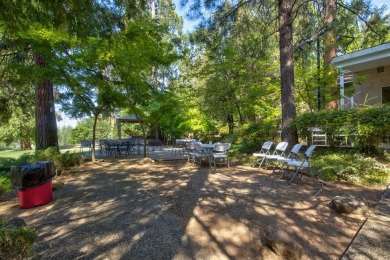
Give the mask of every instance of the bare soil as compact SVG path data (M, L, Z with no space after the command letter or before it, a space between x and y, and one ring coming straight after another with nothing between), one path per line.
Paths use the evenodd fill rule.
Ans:
M37 230L38 234L36 253L38 259L74 258L93 259L266 259L282 259L268 248L264 239L267 226L275 224L282 228L301 244L304 249L303 259L339 259L365 220L367 216L355 215L342 215L334 211L330 206L331 199L337 195L359 195L364 196L372 212L386 186L366 187L343 183L326 183L314 187L311 179L307 176L295 179L291 185L287 185L287 178L279 179L280 175L271 171L244 166L221 167L215 170L206 166L198 167L182 161L150 162L143 163L133 160L113 160L86 164L71 173L55 179L53 184L55 201L50 204L30 209L19 209L16 192L0 196L0 215L4 220L14 216L22 217L29 226Z

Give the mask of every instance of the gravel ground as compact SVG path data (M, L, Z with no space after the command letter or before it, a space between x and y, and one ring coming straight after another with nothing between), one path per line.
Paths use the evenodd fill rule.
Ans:
M328 206L333 196L347 194L364 196L372 211L386 186L369 188L341 183L326 183L322 188L313 186L310 178L297 179L290 185L271 171L242 166L236 166L214 170L204 166L199 168L183 161L147 163L142 164L134 160L114 160L86 164L61 181L67 182L59 192L55 192L56 202L36 208L20 210L13 194L1 198L0 213L3 217L19 216L25 219L28 225L36 229L38 233L35 254L36 259L281 259L265 245L264 233L268 225L275 224L283 228L304 247L304 259L339 259L366 218L356 215L339 215Z

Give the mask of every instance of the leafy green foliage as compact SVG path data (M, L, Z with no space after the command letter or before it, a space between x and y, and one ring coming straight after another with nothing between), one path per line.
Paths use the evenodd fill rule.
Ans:
M377 153L377 147L380 142L382 137L390 135L390 105L384 105L375 107L363 109L358 109L352 113L348 119L356 127L357 139L359 149L366 153L370 154Z
M352 159L353 164L348 166L336 173L337 178L341 180L345 180L355 182L371 184L383 184L387 182L389 178L388 170L385 166L380 164L373 158L368 157L366 158L356 153Z
M58 132L59 146L69 145L70 144L75 144L70 141L70 136L73 129L71 126L65 126L60 128L59 127Z
M53 160L59 153L58 147L50 147L44 150L37 150L35 153L35 159L38 161L42 161Z
M274 112L275 108L279 108L280 89L279 73L277 63L269 62L278 58L271 50L271 39L261 39L255 27L256 23L245 23L241 19L251 19L246 11L237 13L238 17L235 22L223 24L223 27L216 30L199 29L192 34L190 39L192 44L189 54L190 66L184 68L188 70L188 76L192 79L182 82L189 89L190 105L196 108L208 117L221 125L227 125L229 134L234 134L237 125L252 121L255 118L268 116ZM270 49L264 50L257 47L262 44L270 44ZM256 17L255 21L263 22ZM254 12L253 15L261 15Z
M79 154L72 152L66 151L68 152L60 153L57 148L58 147L50 147L44 150L40 150L36 151L35 158L36 161L44 161L49 160L53 161L56 168L56 169L60 171L65 170L81 165L84 160Z
M390 162L389 160L380 163L377 159L361 155L352 150L328 150L319 151L318 149L317 155L312 158L311 162L314 167L314 171L321 179L333 181L339 180L351 182L359 184L369 185L376 184L386 184L389 180L389 173L388 166Z
M237 142L241 145L239 149L240 153L252 153L260 150L262 146L265 141L272 141L277 140L278 136L279 136L278 131L278 123L274 121L269 120L265 120L259 123L247 124L243 125L238 135Z
M35 155L30 153L24 153L17 158L7 157L0 157L0 170L3 171L9 171L13 165L20 164L28 162L31 162L35 160Z
M10 260L13 259L26 259L32 255L34 246L34 242L37 236L35 231L25 226L17 227L6 227L0 226L0 259Z
M84 160L85 159L78 154L73 152L66 151L68 152L57 154L54 158L54 163L57 169L58 170L63 171L61 170L66 170L71 169L78 166L82 164Z
M11 175L9 171L0 171L0 194L6 193L12 191L13 189L13 187L11 179Z
M82 140L92 140L93 120L92 118L87 118L89 119L84 119L79 121L75 128L71 130L70 137L70 142L76 144L80 144ZM100 119L97 121L96 130L96 140L110 139L114 139L116 136L116 131L112 131L111 127L110 122L108 119L104 120L105 119Z
M317 112L303 114L297 117L294 121L294 125L298 130L302 137L307 138L310 142L310 128L319 128L327 133L329 142L332 147L336 146L336 142L335 138L338 134L355 135L357 136L357 146L363 153L373 154L378 153L377 148L382 137L390 134L390 106L386 105L380 106L347 110L324 110Z

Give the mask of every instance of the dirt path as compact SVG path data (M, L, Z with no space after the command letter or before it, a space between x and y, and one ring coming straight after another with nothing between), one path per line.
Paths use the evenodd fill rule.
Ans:
M0 214L4 217L18 216L24 218L29 225L37 230L39 235L37 243L36 254L39 259L71 258L100 259L246 259L280 259L264 244L264 233L268 225L277 224L291 234L304 248L304 259L338 259L355 235L365 218L361 216L336 214L328 205L332 197L343 194L362 195L367 201L372 211L386 186L367 188L348 184L327 183L320 192L319 187L313 187L309 178L297 179L291 185L287 185L287 179L279 179L279 175L255 168L239 166L214 170L205 167L199 168L184 162L162 162L146 164L139 164L134 161L121 160L102 162L95 164L88 163L63 180L66 184L59 193L55 192L56 201L45 206L20 210L14 193L0 198Z

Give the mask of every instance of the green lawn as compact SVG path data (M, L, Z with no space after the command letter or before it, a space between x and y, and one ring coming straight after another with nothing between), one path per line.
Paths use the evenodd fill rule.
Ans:
M6 157L13 158L17 159L18 158L23 154L33 154L34 152L34 150L23 150L25 151L17 150L6 150L4 151L0 151L0 157L2 158Z
M0 158L8 157L9 158L14 158L16 159L20 157L21 155L26 154L32 154L36 151L34 150L3 150L5 151L0 151ZM69 146L60 147L60 151L62 152L71 151L79 152L79 148L77 146L73 145L69 145Z

